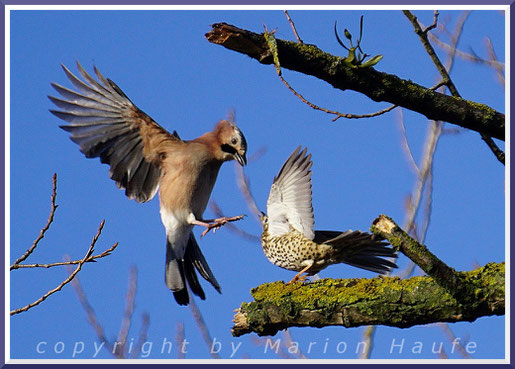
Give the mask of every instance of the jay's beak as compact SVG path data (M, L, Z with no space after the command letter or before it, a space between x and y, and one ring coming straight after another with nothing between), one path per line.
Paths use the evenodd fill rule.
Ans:
M245 154L241 155L237 152L235 152L234 155L235 158L241 166L245 166L247 163L247 159Z

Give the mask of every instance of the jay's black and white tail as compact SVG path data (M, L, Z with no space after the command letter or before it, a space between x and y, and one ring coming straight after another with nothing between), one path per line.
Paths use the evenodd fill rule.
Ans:
M191 232L183 259L175 256L173 249L167 240L166 262L165 271L165 281L168 288L173 291L174 297L179 305L189 305L188 285L192 292L203 300L205 300L205 294L201 286L196 273L196 269L202 277L213 285L216 290L221 294L221 288L208 265L203 255L193 234Z

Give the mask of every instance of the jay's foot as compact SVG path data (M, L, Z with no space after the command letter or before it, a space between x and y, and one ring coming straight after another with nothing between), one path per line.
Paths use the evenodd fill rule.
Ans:
M219 228L229 222L240 220L245 216L243 215L238 215L240 216L229 217L225 217L209 220L197 221L196 220L194 224L199 225L206 227L206 229L202 232L201 237L203 237L211 230L212 230L214 234Z

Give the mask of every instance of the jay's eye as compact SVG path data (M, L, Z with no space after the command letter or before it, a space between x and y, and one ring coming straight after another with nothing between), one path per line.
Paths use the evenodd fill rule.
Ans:
M233 137L231 140L231 144L234 145L238 144L237 143L237 138Z

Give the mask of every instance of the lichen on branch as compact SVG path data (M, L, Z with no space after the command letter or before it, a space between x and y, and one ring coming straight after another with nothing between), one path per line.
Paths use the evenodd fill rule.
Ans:
M373 68L350 68L343 62L344 58L326 53L314 45L278 39L275 39L281 67L314 76L325 81L340 90L353 90L361 93L375 101L385 101L425 115L428 119L448 122L503 140L505 139L505 115L488 106L457 97L446 95L421 86L409 80L405 80L393 75L378 71ZM212 25L212 30L205 35L208 41L247 55L263 64L274 64L273 57L263 34L259 34L224 23L217 23Z
M254 332L261 336L274 335L280 330L290 327L317 327L332 326L355 327L365 325L383 325L404 328L428 323L443 322L473 321L479 317L493 315L503 315L505 306L505 283L504 263L490 263L480 268L467 272L459 272L461 278L474 292L474 297L463 302L459 302L444 288L429 276L419 276L406 279L395 277L378 277L370 279L325 279L305 284L301 282L287 285L282 282L267 283L252 289L251 294L255 301L248 303L243 303L236 313L232 330L233 337Z

